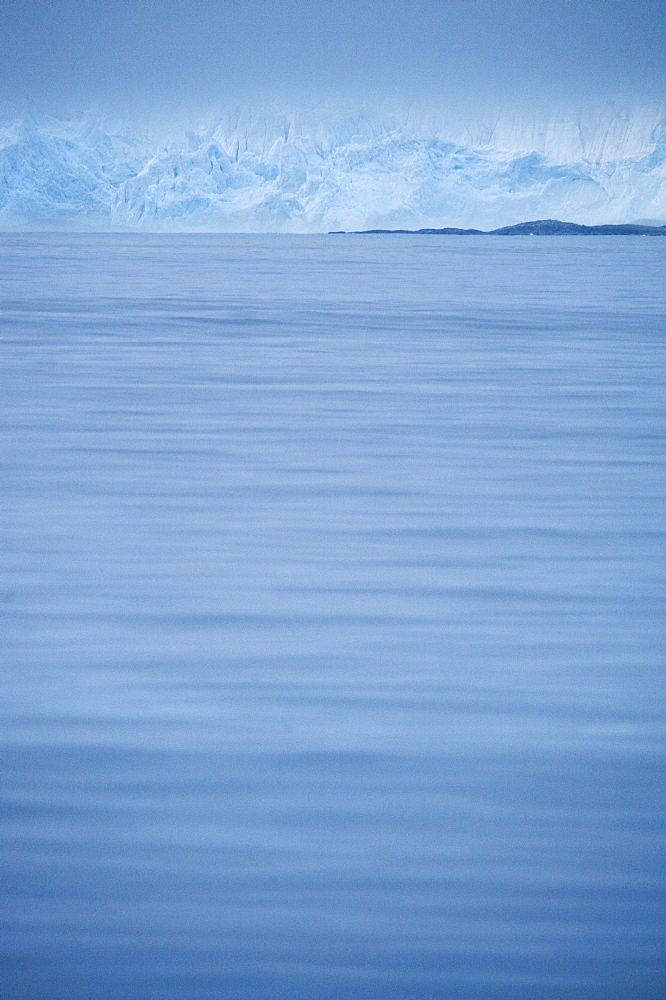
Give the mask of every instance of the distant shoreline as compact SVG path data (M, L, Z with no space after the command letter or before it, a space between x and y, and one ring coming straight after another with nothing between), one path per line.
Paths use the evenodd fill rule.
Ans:
M607 235L611 236L626 235L659 235L666 236L666 225L656 226L629 224L587 226L574 223L562 222L558 220L540 220L529 222L525 222L488 231L477 229L447 228L427 228L415 230L398 229L394 230L384 229L374 229L358 231L330 231L328 235L371 235L394 234L419 235L524 235L528 236L545 235Z

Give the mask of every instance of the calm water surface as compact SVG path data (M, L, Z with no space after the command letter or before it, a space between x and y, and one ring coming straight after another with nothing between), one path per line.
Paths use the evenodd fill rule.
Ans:
M659 239L4 235L0 260L3 520L0 589L4 655L2 997L15 1000L663 1000L663 757L664 335L666 331L666 243Z

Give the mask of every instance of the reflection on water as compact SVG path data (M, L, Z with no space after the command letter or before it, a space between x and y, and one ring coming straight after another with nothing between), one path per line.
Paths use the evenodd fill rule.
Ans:
M659 241L632 239L4 235L1 274L4 540L0 590L6 669L2 717L4 812L3 996L10 1000L644 1000L661 999L661 683L663 516L663 343L666 288Z

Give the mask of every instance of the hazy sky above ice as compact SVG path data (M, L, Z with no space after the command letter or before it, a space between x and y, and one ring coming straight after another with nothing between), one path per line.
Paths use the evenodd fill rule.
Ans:
M346 95L427 98L450 94L454 100L493 98L524 100L567 96L598 101L610 98L663 99L666 91L666 2L660 0L335 0L4 0L0 6L0 100L4 105L50 109L138 101L166 106L196 101L214 105L227 95L286 94L314 97L338 91Z

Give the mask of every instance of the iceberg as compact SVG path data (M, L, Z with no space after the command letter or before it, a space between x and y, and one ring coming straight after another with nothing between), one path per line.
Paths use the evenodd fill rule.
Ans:
M112 125L92 116L77 120L51 118L14 120L0 125L0 228L13 229L58 226L65 228L115 228L157 231L320 232L346 230L450 227L494 229L531 218L564 218L588 225L621 224L639 218L666 218L666 114L657 110L612 110L598 117L553 112L536 116L500 115L490 122L447 121L443 113L348 111L313 109L233 109L201 125L161 137L135 125Z
M0 126L0 227L7 229L57 222L85 227L108 226L118 192L123 183L137 174L145 161L147 152L126 135L112 133L93 121L65 121L51 118L39 120L27 118Z

